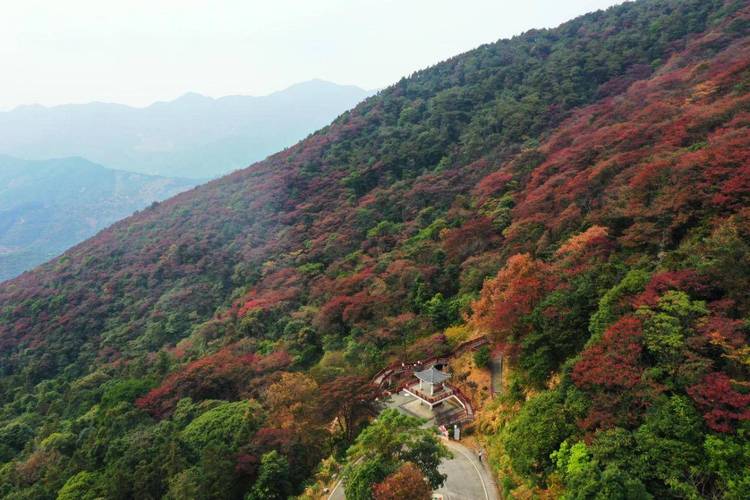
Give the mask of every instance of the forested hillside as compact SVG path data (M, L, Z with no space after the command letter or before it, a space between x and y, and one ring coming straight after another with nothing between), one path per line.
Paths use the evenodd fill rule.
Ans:
M4 281L55 257L72 246L90 237L114 222L130 215L156 201L160 201L193 187L198 182L184 179L153 176L109 169L78 157L39 161L28 161L0 155L0 281Z
M410 76L369 99L302 142L259 163L171 199L120 222L39 269L0 286L0 495L14 498L206 498L280 498L301 492L325 457L342 454L364 422L357 405L368 393L366 378L395 359L418 359L449 347L445 331L460 325L489 334L512 367L513 379L476 428L506 493L523 496L541 492L578 498L746 497L750 486L750 384L747 340L750 302L750 9L744 0L642 0L578 18L552 30L534 31L473 50Z

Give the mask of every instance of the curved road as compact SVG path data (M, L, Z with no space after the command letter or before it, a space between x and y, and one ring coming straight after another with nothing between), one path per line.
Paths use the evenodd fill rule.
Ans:
M443 442L453 454L453 459L445 460L440 464L440 471L448 475L445 484L434 493L441 496L445 500L499 500L489 472L483 464L479 462L474 451L456 442L443 439ZM343 485L339 482L329 496L327 500L345 500Z

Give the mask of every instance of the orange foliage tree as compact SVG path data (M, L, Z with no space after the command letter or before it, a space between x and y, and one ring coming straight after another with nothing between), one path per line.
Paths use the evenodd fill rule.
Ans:
M495 278L487 281L484 286L479 299L472 304L472 322L475 327L492 333L500 342L523 334L521 319L532 311L537 302L553 287L552 278L549 267L545 262L535 259L528 254L518 254L509 258L505 267L500 270Z
M431 489L424 476L418 467L411 462L407 462L401 466L398 470L386 477L384 481L373 486L373 496L374 500L429 500L431 497Z
M265 401L269 411L270 419L276 427L284 429L299 429L310 428L321 421L318 384L310 377L301 373L292 373L286 372L281 375L280 380L272 385L266 390Z

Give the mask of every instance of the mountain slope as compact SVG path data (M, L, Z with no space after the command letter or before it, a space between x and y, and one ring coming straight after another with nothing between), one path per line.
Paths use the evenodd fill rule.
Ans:
M148 174L205 179L219 176L263 158L299 140L364 99L370 93L353 86L344 86L314 79L263 97L229 96L216 99L191 93L169 102L157 102L145 108L133 108L119 104L97 103L58 106L49 108L38 106L23 106L11 111L0 113L0 153L35 160L72 156L80 156L113 168Z
M4 494L50 497L60 488L81 484L101 495L181 497L239 498L261 474L258 463L274 449L288 461L288 478L299 490L322 458L345 449L348 433L330 433L337 407L356 401L361 379L394 359L418 359L447 348L446 332L474 328L491 334L513 368L508 394L486 409L477 428L509 490L550 489L549 493L627 491L630 498L740 495L746 486L748 405L746 348L750 265L749 163L750 13L744 2L643 0L579 18L552 30L536 31L488 45L419 72L372 97L304 141L260 163L180 195L118 223L41 268L0 286L1 432L13 438L2 452ZM48 444L54 434L67 435L63 444ZM252 398L256 403L227 403Z
M0 281L16 276L22 272L46 261L111 224L154 202L168 198L195 185L193 181L145 175L108 169L80 158L70 158L42 161L26 161L0 155Z

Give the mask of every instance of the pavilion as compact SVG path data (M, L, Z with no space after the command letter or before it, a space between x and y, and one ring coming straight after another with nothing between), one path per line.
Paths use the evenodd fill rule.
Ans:
M450 378L450 375L437 369L433 366L425 370L415 372L414 374L419 381L419 388L420 392L425 392L424 385L429 386L429 396L435 396L435 386L438 386L438 391L444 390L445 388L443 383Z
M454 398L458 401L461 406L465 408L464 403L455 394L452 388L444 382L450 378L450 375L432 366L424 370L413 372L419 382L404 388L404 391L411 395L430 407L431 409L449 399Z

